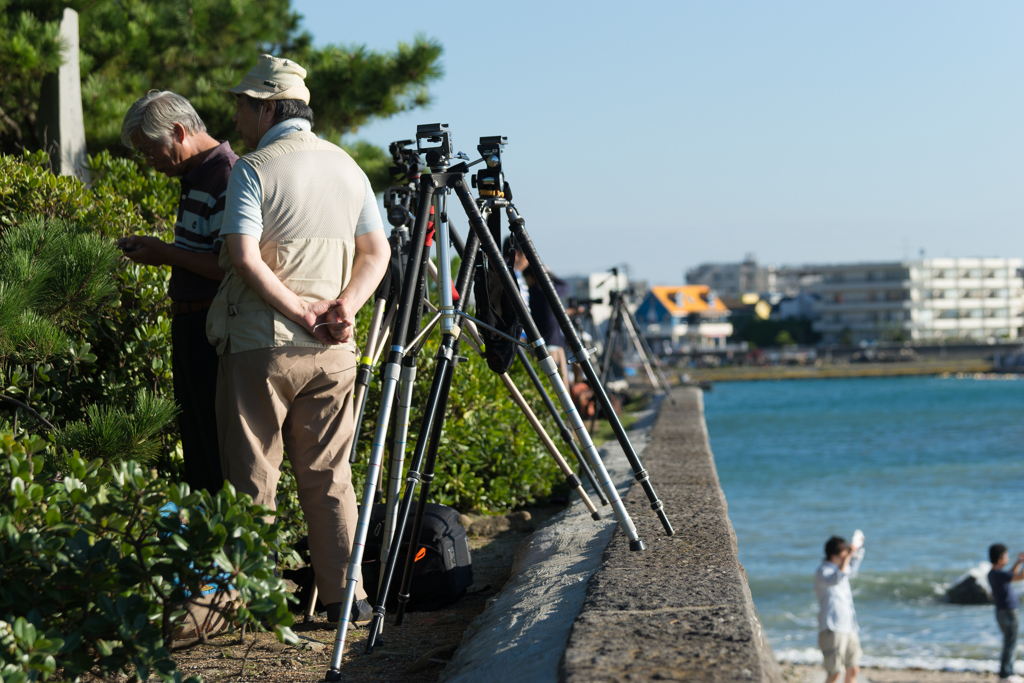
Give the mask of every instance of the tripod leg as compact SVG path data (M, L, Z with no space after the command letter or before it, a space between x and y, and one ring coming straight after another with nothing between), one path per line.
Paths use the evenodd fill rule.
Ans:
M311 591L310 596L304 616L303 623L310 623L314 620L315 606L318 599L318 588L314 579Z
M657 371L661 381L661 385L674 406L676 403L671 391L671 387L662 369L661 360L652 350L644 335L639 332L640 328L634 314L626 307L625 312L634 329L637 331L637 335L642 345Z
M398 596L398 603L395 626L401 625L410 596L413 566L417 558L423 519L429 498L430 487L434 476L434 469L445 418L445 410L448 401L456 356L458 351L458 340L452 339L452 345L439 351L438 359L443 368L439 372L442 376L442 386L439 398L440 408L436 415L436 419L431 429L426 460L420 483L420 493L414 518Z
M614 350L618 343L618 336L619 312L620 300L616 297L613 302L613 310L608 322L608 327L602 355L602 367L599 381L602 387L606 386L607 379L609 375ZM596 426L598 415L597 410L591 418L589 425L589 431L593 432ZM607 413L608 409L603 412Z
M622 326L626 328L627 333L637 353L640 358L652 387L656 389L660 388L658 380L654 373L650 363L645 349L640 342L637 331L633 325L630 317L627 317L628 310L624 302L620 310L620 312Z
M583 346L575 330L570 323L553 285L533 244L525 228L525 222L510 205L510 227L516 239L516 244L521 247L536 275L542 291L556 317L577 362L583 370L607 416L608 421L632 468L636 479L642 486L651 504L651 508L657 515L668 536L675 532L661 502L654 490L649 478L649 474L643 466L623 426L612 408L611 403L589 358L589 354Z
M387 430L387 419L380 419L378 425L375 440L367 470L367 474L347 576L346 590L338 623L334 653L331 670L327 675L327 680L340 680L340 665L352 607L355 600L356 587L361 578L361 565L377 481L383 457L383 448L377 445L382 444ZM386 369L385 384L381 399L381 415L390 415L395 384L397 383L397 370L390 362ZM332 671L339 678L332 678Z
M563 440L574 454L580 470L587 478L599 499L602 506L608 506L608 501L590 466L577 446L571 432L566 425L543 385L522 347L516 347L517 356L542 399L549 413L553 418Z
M398 510L398 500L401 490L409 426L413 392L416 373L416 366L414 361L412 364L404 363L402 370L399 409L392 449L392 456L389 468L389 481L386 495L387 505L385 521L385 534L382 544L380 557L381 567L386 564L397 520ZM383 576L379 576L378 593L383 581Z
M433 378L424 408L419 432L410 467L387 562L382 574L384 578L379 591L366 647L367 654L372 653L386 612L386 604L397 564L399 547L412 505L412 497L419 482L428 443L439 414L443 414L445 406L441 401L446 375L454 360L460 318L452 317L452 327L446 329L439 349ZM465 252L459 271L457 286L459 300L455 310L462 310L468 298L472 281L470 276L475 265L478 241L472 234L467 241ZM439 288L444 306L451 305L451 289L449 280ZM419 539L414 536L409 540L411 544L417 543ZM447 242L447 236L442 232L442 243ZM441 271L443 283L446 271ZM429 176L423 176L429 182Z
M358 461L357 449L360 430L364 415L367 394L366 390L370 383L372 376L372 369L375 362L375 353L378 343L378 337L382 336L381 324L387 299L379 298L375 301L374 309L364 353L360 361L355 382L353 405L357 406L357 412L349 461L354 464Z
M452 183L468 217L472 233L477 235L483 250L492 265L492 270L498 277L505 292L511 301L517 316L523 325L541 369L548 378L556 396L561 403L584 451L589 453L592 461L598 469L597 474L603 485L621 528L629 539L631 550L642 550L644 546L637 533L635 526L605 468L564 384L557 364L552 360L536 325L519 293L518 288L502 258L500 249L485 223L467 186L463 177L459 177ZM555 291L545 271L540 277ZM564 310L555 294L555 300L564 317Z
M341 680L340 668L356 584L360 577L361 558L363 554L374 492L376 488L376 479L370 480L369 474L377 475L382 462L393 401L399 377L404 348L395 342L404 341L408 330L416 289L415 285L422 259L429 215L427 210L435 190L430 183L421 181L420 201L410 247L409 272L403 282L393 343L385 369L376 429L371 451L367 483L364 489L364 507L360 511L347 581L345 598L339 620L331 666L324 678L329 681Z

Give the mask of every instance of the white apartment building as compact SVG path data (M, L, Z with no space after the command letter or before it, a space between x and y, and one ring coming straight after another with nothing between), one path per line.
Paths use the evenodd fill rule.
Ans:
M818 295L820 318L814 324L814 329L823 335L823 342L832 343L903 339L917 341L948 339L976 340L1020 338L1024 319L1024 284L1020 272L1024 262L1020 259L990 258L936 258L911 261L809 266L823 277L809 288Z

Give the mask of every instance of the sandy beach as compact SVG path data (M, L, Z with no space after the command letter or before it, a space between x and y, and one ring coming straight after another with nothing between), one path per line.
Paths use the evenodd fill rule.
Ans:
M999 680L997 674L967 671L942 671L918 669L895 669L862 667L857 683L994 683ZM824 669L819 666L797 665L786 663L780 663L785 683L823 683L825 676Z

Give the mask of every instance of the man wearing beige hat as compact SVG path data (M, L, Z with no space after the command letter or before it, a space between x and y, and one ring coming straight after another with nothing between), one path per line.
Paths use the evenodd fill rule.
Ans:
M217 391L217 414L223 473L239 492L251 494L255 502L273 508L285 451L295 475L299 499L308 524L310 551L321 600L328 606L329 621L339 619L357 514L348 458L354 427L352 392L356 369L354 316L380 283L391 254L370 182L346 152L311 133L313 117L303 68L289 60L262 54L254 68L230 91L236 95L235 127L251 152L237 161L229 179L222 234L226 244L219 258L226 275L208 315L207 333L220 355ZM368 622L371 612L359 585L351 621Z

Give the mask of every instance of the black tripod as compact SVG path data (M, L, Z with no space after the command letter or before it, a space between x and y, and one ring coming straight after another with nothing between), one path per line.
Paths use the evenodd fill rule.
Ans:
M634 315L628 306L626 300L627 292L613 290L608 293L613 310L609 319L603 357L601 378L602 384L607 380L611 359L624 329L641 361L652 387L663 390L675 405L668 381L661 369L660 359L652 352L645 338L639 331L639 326ZM613 277L618 275L618 268L612 268Z
M373 365L382 350L395 313L394 301L402 281L403 261L408 261L409 230L415 219L409 208L418 193L418 182L423 166L418 153L408 148L414 140L392 142L390 149L395 165L389 169L394 180L407 182L389 187L385 194L384 203L388 219L393 227L391 268L378 290L365 354L362 359L356 381L355 403L358 407L356 435L363 419L366 393ZM397 390L398 404L394 413L384 534L380 558L381 566L386 564L398 516L397 501L400 493L416 369L416 360L421 343L440 316L434 316L426 331L419 331L419 318L411 322ZM570 487L575 490L595 519L601 519L599 514L540 422L508 375L504 373L501 378L516 405L520 408L565 476ZM582 473L586 475L603 504L607 503L593 473L575 450ZM541 393L554 420L566 432L557 412L545 393ZM452 229L450 236L459 256L463 251L462 241ZM383 475L377 479L375 501L379 503L384 481ZM435 264L427 259L425 263L433 279L438 280ZM353 439L351 462L357 462L357 440ZM380 330L381 311L386 302L388 313ZM531 367L530 371L539 391L544 391ZM468 330L475 336L473 324L469 323ZM436 213L439 208L435 201L431 211ZM431 307L430 302L423 298L424 305ZM434 227L432 220L428 225L428 231Z
M433 173L421 177L417 211L394 335L395 340L407 337L410 307L418 306L412 282L421 278L424 255L424 237L435 195L455 191L470 221L470 230L457 279L458 302L453 304L446 218L443 202L440 208L437 246L440 283L442 340L437 355L433 380L428 394L397 523L383 577L366 650L371 652L380 629L398 557L396 545L401 540L417 483L422 487L409 543L416 544L432 480L452 376L458 357L459 340L478 249L482 246L488 268L500 284L525 329L528 342L543 372L547 375L584 450L594 466L632 550L641 550L644 546L564 386L556 364L552 360L504 262L498 246L465 182L466 163L450 167L451 143L446 125L419 126L416 137ZM378 473L386 428L404 347L393 343L385 373L378 424L368 471L368 481ZM359 570L349 572L345 606L341 611L335 653L327 680L337 680L350 607ZM672 531L661 505L620 424L616 434L668 532ZM504 206L513 223L513 234L521 233L524 252L543 274L542 265L517 214L503 197L491 197L480 201L491 208ZM414 551L407 554L399 597L399 621L408 600ZM575 335L571 334L579 360L596 378L596 374ZM490 170L496 168L500 180L500 156L485 159ZM555 294L555 305L561 314L560 324L564 329L569 323ZM362 550L358 543L353 549L353 564L357 566ZM542 285L554 295L554 289L546 275L541 276ZM361 516L356 535L366 531ZM436 147L422 148L422 142L440 143ZM364 504L370 503L370 495L364 491Z

